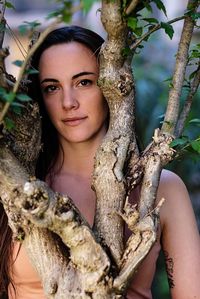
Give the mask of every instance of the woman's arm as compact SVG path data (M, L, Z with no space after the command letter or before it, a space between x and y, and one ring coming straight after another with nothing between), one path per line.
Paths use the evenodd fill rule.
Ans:
M165 258L166 266L171 294L173 299L200 299L200 238L194 214L187 190L181 179L176 175L169 171L163 171L162 173L161 180L158 192L158 199L162 197L166 199L160 212L162 232L162 242Z

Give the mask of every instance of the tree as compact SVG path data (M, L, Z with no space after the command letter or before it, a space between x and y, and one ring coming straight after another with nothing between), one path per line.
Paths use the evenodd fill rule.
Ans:
M37 180L34 176L35 165L41 146L39 137L41 133L39 111L35 101L29 101L23 83L29 71L28 62L33 52L46 35L61 20L69 18L68 10L73 9L71 1L64 1L63 6L58 12L54 13L57 17L56 21L44 31L30 49L29 54L21 65L21 71L18 80L7 74L3 60L8 55L7 50L2 48L5 30L1 30L1 37L0 114L1 129L0 168L0 196L9 219L10 225L16 238L23 241L37 270L41 277L45 292L48 298L110 298L122 298L131 279L140 263L147 254L156 240L157 222L159 211L164 199L155 208L154 204L161 171L163 167L177 155L174 146L181 146L183 139L179 139L194 95L198 87L200 79L200 68L198 64L190 77L188 95L183 109L180 114L179 102L187 65L194 58L199 58L199 48L193 51L189 58L189 47L198 14L199 0L189 0L185 15L169 22L165 23L153 18L142 18L139 13L145 8L150 11L152 2L166 14L165 8L161 0L141 1L102 0L101 18L108 35L101 51L99 84L107 100L110 110L110 122L108 131L96 155L93 179L93 187L96 193L97 205L93 232L84 220L70 198L54 192L44 182ZM135 132L134 81L131 68L131 58L154 31L163 28L171 38L174 31L171 24L180 19L185 19L176 58L176 63L169 93L169 99L162 127L156 129L151 143L141 154L138 149ZM126 201L127 196L140 182L141 194L138 207L132 207ZM128 225L132 233L124 249L123 242L123 219ZM5 29L4 10L10 3L4 0L1 4L1 26ZM199 153L200 144L198 139L190 144ZM67 247L68 254L63 254L61 242ZM16 107L22 107L20 117L16 112ZM141 20L144 28L147 32L142 33ZM86 5L91 1L83 1ZM52 232L59 237L55 238Z

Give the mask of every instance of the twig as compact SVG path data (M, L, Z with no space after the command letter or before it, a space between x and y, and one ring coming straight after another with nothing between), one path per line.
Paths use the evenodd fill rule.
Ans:
M128 15L136 8L136 7L140 1L141 0L132 0L128 7L127 7L125 12L127 16Z
M28 53L20 69L20 71L17 79L12 91L15 95L16 94L20 84L22 78L28 62L31 57L36 50L43 41L46 36L57 26L60 21L60 19L58 19L54 22L43 31L40 36L38 40L32 47ZM9 108L12 103L13 102L6 102L0 115L0 124L8 111Z
M152 28L146 33L141 37L132 45L131 45L130 49L133 50L137 48L141 43L143 41L154 32L160 29L161 29L161 24L157 24L152 27L154 28ZM181 16L167 22L167 24L171 24L179 21L184 19L185 17L186 16Z
M176 138L180 136L182 134L185 123L186 120L190 111L191 106L193 101L194 96L197 91L198 87L200 83L200 59L199 62L198 68L196 72L190 87L190 90L181 113L178 121L175 133Z
M4 17L6 4L6 0L1 0L0 3L0 24L4 26L3 27L5 27L5 21ZM2 28L0 34L0 47L1 49L3 44L4 38L4 32L3 28Z

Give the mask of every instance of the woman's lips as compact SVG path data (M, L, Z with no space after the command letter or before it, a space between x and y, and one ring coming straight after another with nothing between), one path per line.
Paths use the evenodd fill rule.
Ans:
M63 120L63 123L68 126L76 126L82 123L87 117L75 117L71 118L67 118Z

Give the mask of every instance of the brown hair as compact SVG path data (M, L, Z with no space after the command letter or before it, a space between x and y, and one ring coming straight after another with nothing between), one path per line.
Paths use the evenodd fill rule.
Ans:
M2 299L6 299L7 297L7 292L8 286L11 281L10 275L9 272L9 267L11 263L12 241L12 232L9 226L8 225L8 218L4 210L2 203L0 203L0 298Z

